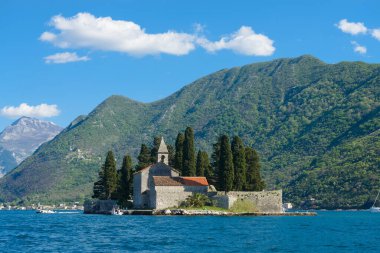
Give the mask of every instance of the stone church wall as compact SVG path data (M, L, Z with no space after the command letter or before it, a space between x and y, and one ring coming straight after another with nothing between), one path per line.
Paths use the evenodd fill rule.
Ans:
M186 198L196 192L206 194L207 192L208 186L155 186L155 190L151 192L151 208L156 209L163 209L171 207L176 207L180 206L182 202L186 200Z

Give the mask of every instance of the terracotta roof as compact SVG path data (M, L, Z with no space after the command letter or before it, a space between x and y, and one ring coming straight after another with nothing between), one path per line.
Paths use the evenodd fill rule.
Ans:
M207 186L209 185L207 180L206 177L181 177L182 180L181 180L184 185L189 186Z
M179 177L159 176L153 176L154 185L157 186L207 186L209 185L206 178L204 177Z
M157 186L182 186L182 184L178 179L180 178L178 177L160 176L153 176L154 185Z

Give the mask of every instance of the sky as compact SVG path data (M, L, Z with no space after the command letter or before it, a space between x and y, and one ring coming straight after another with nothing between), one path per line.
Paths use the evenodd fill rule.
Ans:
M361 61L380 64L380 0L342 0L316 1L298 0L258 1L228 0L194 0L190 1L162 0L140 1L116 0L60 1L56 0L36 1L0 0L0 131L21 116L28 116L48 120L65 127L79 115L87 114L110 95L122 95L141 102L150 102L165 98L198 78L222 69L286 57L295 57L306 54L312 55L328 63L335 63L343 61Z

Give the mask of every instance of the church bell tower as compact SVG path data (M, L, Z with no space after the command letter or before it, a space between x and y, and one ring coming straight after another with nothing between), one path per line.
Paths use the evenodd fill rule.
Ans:
M162 162L166 164L167 165L169 165L169 153L163 137L161 139L160 145L158 151L157 163L158 162Z

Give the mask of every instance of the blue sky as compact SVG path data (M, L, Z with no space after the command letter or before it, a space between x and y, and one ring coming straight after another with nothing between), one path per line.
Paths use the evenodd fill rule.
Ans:
M373 0L341 1L284 1L221 1L162 1L91 0L87 1L35 1L1 0L0 7L1 46L0 51L0 131L21 115L33 116L50 120L62 126L66 126L79 115L88 113L97 105L112 94L123 95L142 102L149 102L164 98L200 77L221 69L284 57L294 57L305 54L311 54L328 63L344 61L360 61L379 63L380 47L380 1Z

